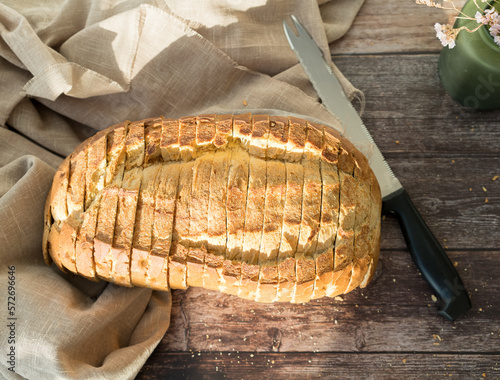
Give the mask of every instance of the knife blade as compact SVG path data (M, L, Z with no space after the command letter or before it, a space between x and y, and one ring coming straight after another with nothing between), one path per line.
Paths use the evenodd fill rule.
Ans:
M393 214L398 218L407 246L414 261L424 277L438 296L440 306L438 314L450 320L454 320L466 313L471 307L469 296L461 279L445 252L423 219L400 182L396 177L372 138L357 112L347 98L339 81L331 69L319 47L296 17L292 15L292 20L297 31L298 36L287 23L283 21L284 30L289 43L326 108L339 118L345 128L345 137L367 156L371 167L380 185L383 203L382 212Z

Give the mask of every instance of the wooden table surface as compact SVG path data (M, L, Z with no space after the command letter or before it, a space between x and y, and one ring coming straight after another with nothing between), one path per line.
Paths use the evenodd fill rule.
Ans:
M202 379L314 379L318 378L389 379L451 378L466 379L500 379L500 373L500 214L500 178L495 180L500 174L500 111L479 112L463 108L446 94L437 77L437 64L441 45L435 38L433 23L446 21L449 14L407 1L367 0L346 36L332 45L333 59L342 71L366 95L366 107L363 118L374 139L439 241L443 245L470 293L473 308L463 317L452 323L437 315L437 306L430 288L419 273L407 250L397 222L389 216L382 221L382 245L380 261L374 280L364 289L358 289L336 300L326 298L303 304L260 304L202 289L191 288L186 291L173 291L173 304L170 328L137 377L142 380L177 378Z

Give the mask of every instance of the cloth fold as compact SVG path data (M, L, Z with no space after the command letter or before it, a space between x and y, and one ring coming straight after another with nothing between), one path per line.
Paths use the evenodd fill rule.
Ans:
M2 0L0 4L0 245L0 293L8 294L9 276L14 277L15 299L14 366L3 360L0 365L0 374L11 379L133 379L168 329L171 303L171 293L135 288L123 288L102 282L95 283L44 264L41 249L44 202L58 164L84 139L113 124L160 115L173 118L204 113L241 113L256 109L276 114L299 114L343 130L339 120L322 105L284 36L281 22L292 14L298 16L330 61L329 44L347 32L363 1L253 0L232 4L224 0L138 1L55 0L48 2ZM8 328L0 331L1 353L9 353ZM338 72L345 91L352 97L360 93Z

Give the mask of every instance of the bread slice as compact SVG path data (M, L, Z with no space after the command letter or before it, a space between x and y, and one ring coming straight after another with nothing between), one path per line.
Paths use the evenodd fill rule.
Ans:
M62 265L60 257L60 244L61 240L60 239L60 225L55 223L50 227L47 242L48 250L54 262L59 269L64 272L67 272L66 268Z
M205 261L200 259L205 257L203 250L195 249L208 244L208 215L210 196L210 186L211 174L213 167L214 153L210 152L196 159L193 168L193 174L190 204L190 225L189 234L191 250L188 254L187 282L187 286L201 286L203 283L203 276ZM218 282L213 286L218 286Z
M225 148L228 144L230 139L232 139L233 129L233 115L216 115L216 121L215 119L216 127L216 134L214 142L214 146L218 149Z
M333 282L334 268L334 258L333 245L325 251L320 253L315 253L314 257L315 265L315 273L316 273L313 291L311 298L316 299L326 296L327 290L329 285Z
M82 149L73 152L70 157L70 171L68 181L67 207L68 215L72 215L76 218L79 219L85 208L85 189L87 165L87 150L84 146Z
M267 153L269 133L270 128L269 123L269 115L254 115L252 119L252 135L249 146L249 154L253 156L263 158L267 157Z
M85 180L87 165L87 152L84 145L73 152L67 159L70 163L69 168L69 172L67 188L67 211L68 217L61 227L61 231L63 243L61 247L62 256L61 258L63 266L76 273L76 241L78 230L82 222L82 215L85 205Z
M250 156L249 163L249 168L248 191L245 209L244 220L245 229L243 239L243 246L242 261L246 264L244 268L241 272L241 287L238 294L242 298L255 300L257 292L260 269L259 263L260 247L262 238L264 217L267 176L267 172L266 161L260 158L254 156Z
M222 275L223 265L226 253L227 245L227 191L232 150L217 151L213 157L213 163L210 175L210 193L208 209L208 252L203 245L202 250L205 254L203 263L204 267L202 280L203 286L213 290L217 290L225 284L222 280ZM231 131L226 129L226 133Z
M86 185L85 194L85 210L89 207L98 192L104 188L106 163L107 134L103 134L97 133L89 145L87 157ZM55 214L54 217L57 221Z
M197 122L196 117L190 117L184 117L179 119L179 150L181 158L185 161L191 160L195 156L196 136L196 126Z
M232 151L231 165L229 169L227 192L227 251L226 258L230 260L241 260L242 256L243 236L245 224L245 214L248 186L249 160L249 156L247 152L241 149L236 149Z
M189 161L181 165L175 208L173 240L169 256L169 263L168 267L169 279L169 283L171 288L183 289L187 288L187 276L186 263L190 240L190 205L193 175L194 161Z
M143 167L134 167L124 173L121 187L118 193L118 201L113 244L110 252L112 267L110 274L110 281L123 286L131 286L130 266L131 258L131 252L135 223L139 191L141 187Z
M107 147L105 179L104 184L105 188L102 191L101 205L100 205L96 231L94 239L94 257L96 265L96 273L101 279L110 280L110 274L112 265L111 250L114 234L118 200L118 193L121 186L125 165L125 158L126 154L125 145L125 139L128 127L124 124L115 128L108 134L107 141Z
M263 302L272 302L276 299L279 278L278 269L278 256L280 247L283 223L283 219L286 187L286 168L283 162L276 160L267 160L267 180L263 229L262 238L260 248L259 263L261 267L258 290L256 297L256 301Z
M135 226L133 238L130 270L131 276L131 281L132 285L137 286L148 287L147 276L152 239L152 234L155 204L155 195L158 184L157 179L160 167L159 165L153 165L145 168L142 173L142 178L136 212Z
M278 258L278 265L279 281L276 300L282 302L290 302L292 298L296 282L296 268L295 255L297 248L300 231L302 215L302 205L304 174L304 169L301 163L285 162L286 176L286 191L284 208L282 233Z
M266 155L269 158L282 160L285 159L286 148L288 141L289 127L289 123L288 118L280 116L269 116L269 133L267 151Z
M260 250L263 231L264 215L266 195L267 178L267 170L266 161L260 158L250 155L249 166L248 193L247 198L245 216L245 228L243 240L243 251L242 260L248 263L259 263Z
M277 288L275 302L291 302L294 294L297 275L296 270L296 261L295 257L289 257L278 260L278 275L279 279Z
M125 144L126 152L126 160L125 169L129 170L135 167L143 166L144 162L145 152L145 140L144 121L139 121L133 122L128 126L128 132L126 138Z
M367 172L360 167L368 164L363 155L356 158L354 171L353 175L357 183L356 190L356 206L354 232L354 255L351 279L347 291L348 292L359 286L368 271L368 267L370 259L368 256L370 249L369 235L370 231L369 219L370 207L370 179ZM367 200L361 203L360 199Z
M204 282L205 262L205 258L207 254L207 250L204 244L200 247L195 247L191 246L189 249L186 260L187 260L187 286L199 287L203 287ZM208 281L210 282L214 282L218 285L218 278L214 281Z
M232 138L233 141L242 147L247 151L249 150L250 144L252 137L252 115L249 113L245 114L239 115L234 115L233 119Z
M293 117L289 117L289 131L287 145L286 143L285 160L288 162L294 162L301 161L303 156L304 149L307 131L306 121L305 120Z
M162 119L162 129L160 147L162 158L164 162L172 161L176 161L180 159L179 126L179 120L169 119Z
M227 247L227 231L226 227L227 219L226 211L227 193L227 186L229 174L229 168L231 164L231 151L215 151L212 168L210 175L210 196L208 210L208 242L207 246L210 251L224 255Z
M203 115L199 115L197 118L196 141L196 150L198 155L202 152L209 150L214 149L215 145L216 129L215 114L207 114Z
M190 216L189 239L193 245L198 246L208 243L208 214L210 195L210 182L214 156L214 152L210 152L194 160L192 186L190 200Z
M145 130L145 149L144 166L148 166L162 161L161 148L162 122L162 118L154 118L147 121L144 126Z
M314 258L309 255L307 257L304 252L298 252L296 255L296 277L297 281L295 285L294 290L291 301L293 303L301 303L308 302L311 298L313 293L316 274Z
M158 187L156 191L152 237L152 242L150 256L150 264L148 268L147 279L148 286L154 289L164 290L169 289L168 278L168 258L171 246L172 239L176 197L180 172L180 165L175 163L161 165L157 179Z
M77 232L75 247L75 264L77 273L92 280L98 280L97 276L94 257L94 240L97 224L97 220L102 194L98 193L104 188L107 159L107 136L110 131L106 130L98 133L91 138L87 147L87 160L85 178L85 209L82 224Z
M101 198L101 194L97 194L94 198L92 202L82 215L82 223L78 231L75 249L75 253L76 273L91 280L98 281L96 274L94 256L94 238L96 230L97 222Z
M322 194L321 207L321 220L315 257L316 269L316 276L314 289L312 297L313 299L325 296L327 287L332 281L332 274L334 266L333 259L333 249L339 223L340 191L338 168L338 153L340 141L325 131L321 159Z
M224 290L225 282L223 274L223 270L225 259L223 255L214 254L208 250L205 255L203 278L203 288L210 290Z
M102 197L97 220L97 227L94 239L94 256L96 272L98 277L105 280L109 280L112 263L109 260L108 254L109 255L113 239L117 208L119 187L109 187L102 190L101 193Z
M312 256L316 248L320 224L321 204L321 184L320 165L317 160L307 160L303 162L304 170L304 179L302 203L302 213L300 234L298 242L297 252Z
M351 278L354 255L354 228L355 224L356 194L356 182L352 174L354 170L354 165L352 159L349 159L350 153L341 145L339 152L339 175L340 187L339 191L340 197L339 222L339 227L337 231L335 247L335 269L334 280L327 288L326 295L331 297L346 292Z
M241 265L243 256L243 252L245 221L245 213L247 200L249 177L249 167L250 157L245 150L240 148L233 150L231 160L232 164L229 169L228 185L227 192L227 248L226 255L222 272L225 281L221 285L221 291L231 294L238 294L241 283Z
M50 208L52 217L55 223L59 223L64 220L68 217L68 207L67 203L68 191L68 187L70 171L70 159L65 159L59 168L54 177L52 185L51 200L51 208Z
M168 268L168 276L170 288L175 289L187 289L187 260L189 249L185 244L175 240L172 243L169 255Z
M315 272L315 265L314 256L316 249L318 238L318 233L320 228L322 187L320 158L323 142L323 132L319 127L307 122L307 130L302 163L304 167L304 179L302 205L302 215L301 226L296 256L296 275L297 280L292 298L292 302L299 303L308 301L312 296L314 290Z

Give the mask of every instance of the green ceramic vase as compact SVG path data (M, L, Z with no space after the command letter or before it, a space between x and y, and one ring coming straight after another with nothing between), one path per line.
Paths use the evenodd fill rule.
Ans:
M469 108L485 110L500 108L500 47L494 41L486 27L482 26L477 32L469 33L464 30L458 34L455 47L451 49L444 47L439 58L438 71L441 82L446 90L454 100ZM474 17L478 9L473 0L469 0L465 5L462 11L470 17ZM472 30L478 26L478 22L471 20L457 19L454 28L465 26ZM475 1L484 10L489 5L479 0ZM500 1L490 3L496 5L496 9L500 12Z

